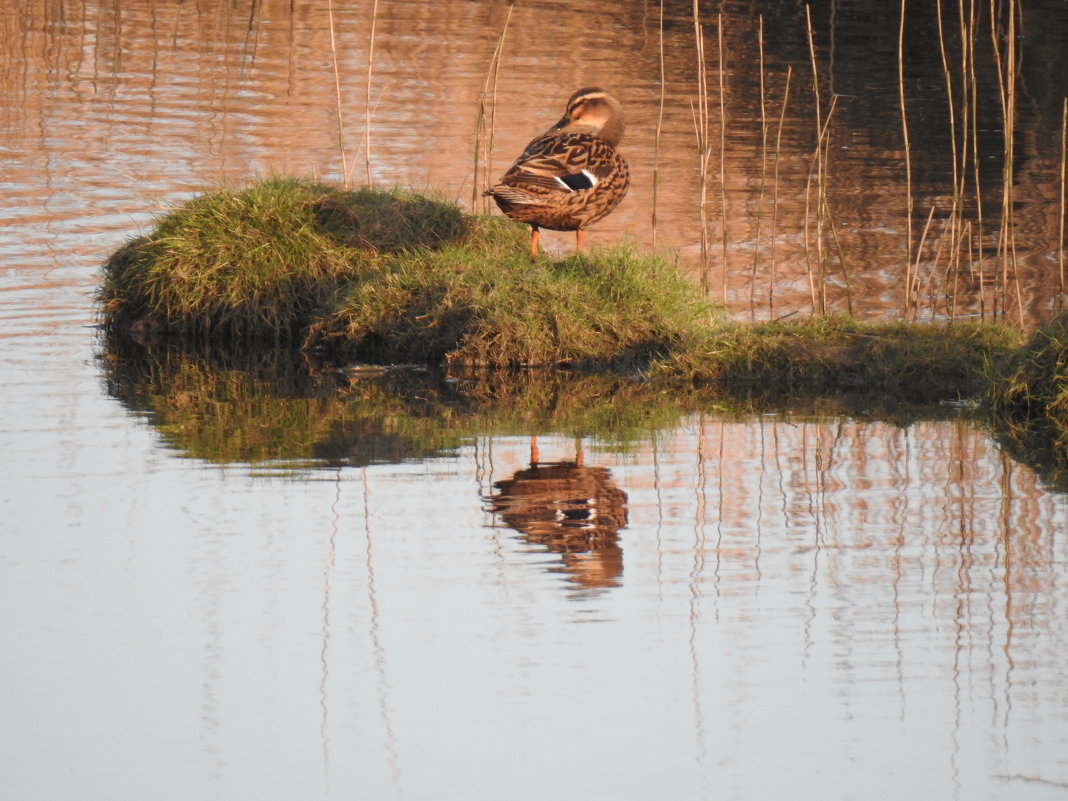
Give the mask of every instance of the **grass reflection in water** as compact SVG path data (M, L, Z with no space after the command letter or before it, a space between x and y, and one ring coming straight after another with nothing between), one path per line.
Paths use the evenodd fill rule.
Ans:
M939 403L939 397L916 392L911 398L878 389L815 393L805 384L784 387L765 382L713 385L642 379L617 373L554 369L470 370L419 367L346 370L319 367L289 348L187 349L139 345L122 334L105 335L100 357L108 393L152 423L167 444L186 456L218 464L243 464L286 471L428 459L451 455L476 437L559 435L595 441L609 449L625 451L673 430L696 412L740 419L756 413L789 414L797 419L841 414L905 425L921 420L966 416L989 428L1016 458L1035 468L1051 487L1068 486L1063 441L1046 436L1022 445L1021 431L995 402L993 412L981 403Z

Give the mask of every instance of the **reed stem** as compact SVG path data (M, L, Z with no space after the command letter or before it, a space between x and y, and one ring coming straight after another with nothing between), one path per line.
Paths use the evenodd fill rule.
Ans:
M707 190L708 168L711 151L709 144L708 97L703 28L700 19L699 0L693 0L693 15L697 64L698 97L696 107L692 107L698 148L700 185L699 197L701 271L702 287L707 296L709 289L709 244L707 210Z
M769 288L769 317L774 320L774 292L776 276L777 258L776 241L778 230L779 173L782 150L782 136L789 99L792 75L792 66L788 66L782 104L779 117L776 138L772 196L771 250Z
M369 38L368 61L366 76L365 101L365 163L366 179L368 187L373 185L371 169L371 119L372 113L371 94L374 58L374 48L377 20L378 0L373 2Z
M756 320L756 308L755 293L757 272L760 254L761 232L767 173L769 123L767 124L764 43L764 17L760 14L758 22L759 89L761 132L761 156L760 181L755 224L754 251L750 280L750 301L751 319Z
M969 241L970 252L969 264L974 264L980 290L980 316L983 320L989 307L985 284L984 241L986 234L980 167L981 163L979 114L979 85L976 72L976 46L978 26L978 0L967 0L968 5L965 9L965 0L959 0L959 12L961 20L962 54L962 82L967 88L968 101L964 105L965 112L970 112L970 125L972 178L976 208L975 213L975 234ZM996 309L990 308L992 317L996 316ZM969 130L966 119L965 132Z
M725 163L726 165L726 131L725 84L727 68L723 32L723 16L721 12L717 16L717 39L719 62L719 101L720 123L719 182L720 187L722 279L722 302L725 308L727 304L728 254L728 237Z
M962 192L960 174L963 169L959 154L957 124L957 113L952 73L950 66L947 44L942 16L943 12L942 0L936 0L936 10L940 53L946 90L951 154L952 188L952 199L947 236L952 245L949 256L946 275L959 271L959 232L961 224Z
M499 69L509 23L515 3L509 5L504 22L488 66L482 89L479 96L479 112L476 124L476 135L474 159L474 173L472 181L472 208L476 209L481 199L483 213L488 213L490 208L490 200L482 196L482 192L492 179L492 156L495 131L495 118ZM487 135L487 94L490 98ZM479 180L480 164L484 165L482 171L484 177L483 182Z
M335 85L338 144L342 165L343 188L349 189L349 171L344 141L344 128L342 110L342 96L335 35L335 29L332 0L328 0L328 17L330 32L330 40L332 61Z
M665 0L661 0L659 8L658 43L659 75L659 102L654 141L654 155L652 185L652 209L651 216L652 238L652 246L655 252L657 244L657 213L659 182L659 161L666 92L665 81L664 24L664 6Z
M931 229L937 207L932 203L927 220L921 232L919 241L915 250L915 262L912 267L911 272L914 281L913 296L913 320L918 322L920 314L920 304L921 288L920 269L922 261L922 256L928 235ZM933 279L934 269L933 266L928 277L928 286Z
M848 315L853 316L854 312L852 287L848 272L844 249L839 238L833 217L827 204L827 198L824 196L825 211L830 237L839 261L839 266L842 272L846 291L846 302Z
M1065 288L1065 239L1066 205L1066 179L1068 179L1068 96L1064 100L1062 115L1061 148L1059 195L1059 219L1057 248L1058 252L1058 291L1056 308L1063 308Z
M1007 12L1007 24L1004 32L998 24L997 0L990 0L990 29L999 88L999 96L1002 115L1003 150L1002 155L1002 205L997 254L1000 271L1001 311L1002 318L1006 315L1009 301L1010 269L1012 280L1015 284L1020 324L1023 325L1023 311L1018 278L1014 224L1014 131L1016 96L1015 87L1017 76L1016 49L1016 2L1010 2ZM1004 51L1000 43L1003 38L1005 43Z
M486 146L485 164L488 172L492 172L492 157L495 135L495 123L498 80L502 56L511 17L514 7L514 3L510 3L496 48L496 53L493 62L492 90L488 140ZM490 201L487 197L486 202L488 209Z
M907 0L901 0L901 9L898 42L898 77L900 110L901 114L906 177L906 273L903 318L908 319L912 300L914 278L912 273L913 251L912 247L914 203L912 184L911 147L906 102L904 64L904 43Z
M820 284L822 281L823 245L822 213L823 209L823 144L824 124L822 114L820 80L814 38L810 6L806 4L806 25L812 75L817 138L813 165L806 183L804 225L805 256L807 265L812 313L815 315L825 313L825 308L820 299L826 296L821 291L817 291L816 268L821 270ZM811 195L813 175L815 176L817 198L815 203L816 233L814 238L816 251L815 266L812 257L811 212L813 205Z

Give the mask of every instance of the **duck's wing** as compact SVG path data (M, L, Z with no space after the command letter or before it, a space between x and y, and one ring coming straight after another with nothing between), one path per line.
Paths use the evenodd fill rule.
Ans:
M502 178L501 183L523 189L527 188L571 192L591 189L618 169L620 157L608 143L598 137L584 133L546 134L533 140Z

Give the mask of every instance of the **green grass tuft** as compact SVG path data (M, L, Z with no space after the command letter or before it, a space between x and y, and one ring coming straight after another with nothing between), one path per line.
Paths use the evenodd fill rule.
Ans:
M717 312L669 262L624 247L555 261L547 256L533 265L528 258L528 228L499 217L467 217L453 203L409 192L362 189L352 192L300 179L272 177L241 190L225 189L198 197L160 219L153 233L128 243L107 261L100 299L107 328L114 330L138 327L159 335L243 341L303 342L328 358L499 365L638 363L696 338Z
M465 237L468 233L468 221L455 204L436 198L401 189L385 191L365 187L352 192L333 191L320 197L314 205L318 225L346 247L372 249L379 252L393 253L420 248L437 248Z
M337 188L296 178L271 178L253 184L244 190L224 189L195 198L159 220L153 233L127 243L104 266L105 280L99 295L106 324L114 329L139 325L161 334L292 341L325 309L332 309L340 288L374 267L379 251L391 252L405 247L434 246L463 235L466 223L455 205L409 193L368 190L347 193Z
M762 384L786 391L805 387L821 391L861 389L917 397L979 394L985 385L984 368L988 361L1018 345L1018 335L1010 329L981 323L956 323L949 325L894 323L862 323L849 318L829 316L795 321L723 325L709 331L700 346L677 352L656 364L655 374L723 384Z
M307 344L337 357L393 361L439 361L469 365L637 364L681 346L696 337L719 314L669 262L624 248L602 250L589 257L580 254L558 260L545 257L533 264L526 254L525 229L500 218L477 218L470 240L451 244L435 251L425 250L382 262L380 271L353 284L338 311L313 327Z
M1018 432L1020 436L1030 439L1038 438L1047 441L1068 464L1068 313L1062 313L1034 333L1023 346L991 364L988 396L995 415L1003 425Z

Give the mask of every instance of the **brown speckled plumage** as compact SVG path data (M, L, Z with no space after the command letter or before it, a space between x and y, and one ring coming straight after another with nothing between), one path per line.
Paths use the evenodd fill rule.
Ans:
M534 139L496 185L486 191L506 215L532 226L532 256L536 259L539 228L566 231L575 229L578 249L582 249L585 229L614 210L627 192L630 179L628 165L616 150L624 130L622 111L619 102L598 87L579 90L570 98L564 117L544 134Z

